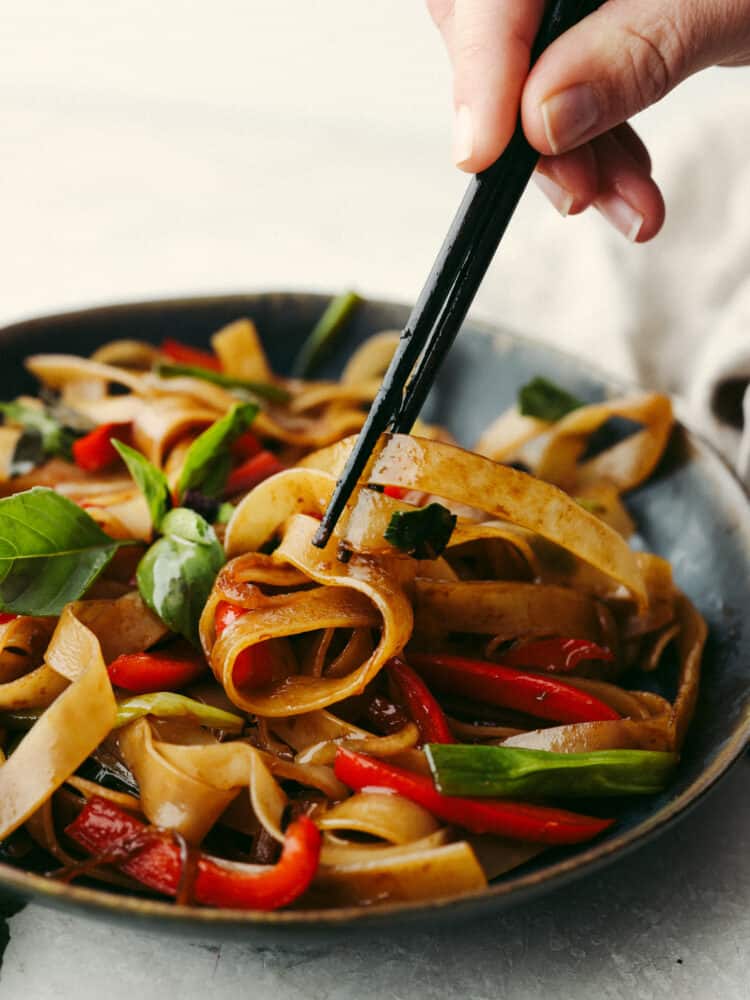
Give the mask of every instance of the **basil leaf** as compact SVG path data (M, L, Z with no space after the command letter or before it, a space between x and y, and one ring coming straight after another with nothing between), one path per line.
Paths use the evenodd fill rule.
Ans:
M398 511L393 514L384 535L385 539L392 545L418 559L436 559L447 545L458 518L439 503L432 503L427 506L410 512Z
M322 359L332 346L337 335L341 332L352 313L363 300L355 293L349 291L332 299L303 345L294 363L293 374L297 377L305 377Z
M45 408L32 406L19 400L10 402L0 403L0 411L5 421L19 426L30 432L34 432L38 435L41 447L41 454L45 457L58 455L68 459L72 457L72 445L77 436L73 430L60 422Z
M171 507L171 498L168 482L163 472L155 466L143 455L135 449L116 439L112 439L112 444L124 461L132 477L146 499L154 529L159 531L162 521Z
M234 377L203 367L180 364L161 363L155 366L155 372L162 377L170 377L187 376L204 380L228 389L244 390L256 396L269 401L283 403L289 401L291 394L286 390L274 384L257 382Z
M257 414L259 408L253 403L236 404L227 414L213 424L193 442L186 455L177 490L179 498L183 498L187 491L197 491L208 497L214 497L220 494L224 488L232 465L231 446L248 428Z
M151 546L139 563L136 575L140 594L148 606L173 631L183 636L193 643L199 645L198 622L216 576L224 563L224 552L211 526L198 514L184 508L176 508L167 514L161 524L162 537Z
M522 415L553 422L558 420L574 410L584 405L582 401L547 379L538 375L519 390L518 399L519 410Z
M108 537L88 514L71 501L48 488L37 487L0 500L0 609L18 614L43 616L60 614L66 604L81 597L87 590L121 545L131 543Z

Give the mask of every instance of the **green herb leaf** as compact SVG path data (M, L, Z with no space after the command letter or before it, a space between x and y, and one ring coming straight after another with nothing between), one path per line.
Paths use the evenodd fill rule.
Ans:
M390 544L417 559L436 559L445 548L455 527L457 517L439 503L432 503L425 507L407 512L398 511L393 514L384 536Z
M240 379L212 370L190 365L161 363L155 367L156 373L164 377L170 377L187 376L204 380L228 389L234 389L246 391L254 396L273 402L285 403L291 398L290 393L281 387L270 383L264 383Z
M541 376L537 376L521 388L518 395L518 406L522 415L548 421L557 421L574 410L584 405L582 401L547 379Z
M163 472L155 466L142 454L135 449L116 439L112 439L112 444L124 461L132 477L144 496L148 506L154 530L159 530L163 519L171 507L171 498L168 482Z
M176 508L167 514L161 524L162 537L151 546L139 563L137 577L139 591L146 604L173 631L199 646L198 622L216 576L225 561L224 552L211 526L198 514L184 508Z
M27 404L19 400L10 402L0 403L0 411L5 421L22 427L39 442L41 457L59 456L70 459L72 444L78 435L70 428L64 425L52 415L48 409Z
M178 486L178 495L181 499L188 490L195 490L209 497L218 496L224 488L232 465L231 446L250 426L258 412L258 407L251 403L236 405L223 417L213 424L193 442L186 455Z
M108 537L87 513L69 500L48 488L37 487L0 500L0 609L24 615L59 615L66 604L81 597L87 590L120 546L131 543Z
M115 728L118 728L138 718L149 715L165 718L181 717L190 718L207 727L232 732L241 732L246 721L240 716L174 692L166 691L152 693L131 697L118 702Z
M336 337L342 330L354 310L361 304L362 300L356 293L349 291L332 299L305 342L296 359L293 368L293 374L298 377L304 377L317 365L332 346Z
M503 746L429 744L424 749L438 789L445 795L469 796L554 798L654 794L663 789L671 777L679 758L675 753L638 750L613 750L571 753L562 753Z
M216 524L228 524L236 509L235 505L225 500L219 507L216 519Z

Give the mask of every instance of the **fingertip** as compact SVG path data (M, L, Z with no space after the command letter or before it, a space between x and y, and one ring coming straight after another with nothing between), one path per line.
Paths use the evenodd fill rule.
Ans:
M635 240L636 243L644 243L654 238L661 230L666 219L666 206L661 192L657 185L653 183L653 189L649 196L651 203L647 213L644 218L644 223Z
M454 160L461 169L476 172L486 169L502 154L516 128L522 87L529 70L530 50L543 9L544 0L527 0L520 5L510 0L458 0L453 7L448 43L454 73L453 94L456 113Z
M594 200L598 191L598 173L596 159L590 147L586 145L568 153L553 157L541 157L536 172L537 183L563 215L577 215L584 211ZM550 185L555 185L561 193L556 193Z
M456 165L460 168L466 170L471 170L472 159L474 144L474 129L471 109L467 104L461 104L456 108L454 116L453 143L453 158Z
M575 202L575 195L566 189L554 178L538 170L534 174L534 180L537 186L562 217L570 215Z
M454 117L453 146L453 158L455 165L466 172L478 173L492 165L506 147L512 133L512 126L504 118L496 115L493 107L481 102L475 102L472 107L465 103L457 105Z
M521 95L520 108L521 120L524 133L529 143L544 157L552 157L560 155L560 150L551 139L551 124L549 120L549 107L546 101L541 98L534 83L533 72L526 82Z
M660 231L665 220L665 205L661 191L646 169L611 132L594 141L592 145L596 158L600 180L600 190L594 203L599 212L620 232L630 241L636 243L648 242Z
M623 235L631 242L644 243L656 236L665 221L665 206L661 192L650 175L650 157L639 139L634 146L632 131L623 136L620 128L565 154L541 157L535 175L535 182L562 216L576 215L593 206Z

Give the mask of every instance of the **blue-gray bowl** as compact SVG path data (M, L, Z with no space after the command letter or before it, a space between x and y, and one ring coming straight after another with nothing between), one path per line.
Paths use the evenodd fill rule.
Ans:
M628 504L647 547L671 561L677 582L707 618L710 630L698 708L674 783L661 795L628 807L613 830L588 847L545 853L539 859L502 877L481 893L417 904L385 904L374 908L298 909L268 914L191 908L58 882L0 863L0 890L7 895L197 938L290 941L330 936L340 931L405 929L405 925L460 921L480 917L585 875L661 833L697 803L740 756L750 736L750 505L739 483L710 446L680 426L656 474L647 485L629 497ZM1 330L0 400L35 388L21 364L27 354L42 351L89 353L102 343L119 337L160 341L165 335L203 346L212 332L233 319L248 315L256 321L274 369L284 373L328 301L321 295L292 293L267 293L120 305L34 319ZM447 426L461 443L468 444L515 396L518 387L536 374L546 375L588 401L631 388L599 373L585 361L485 325L469 321L454 347L427 404L427 416ZM326 361L323 372L334 376L355 346L376 330L401 328L409 309L402 305L370 301L356 313L334 355ZM667 857L670 838L662 842Z

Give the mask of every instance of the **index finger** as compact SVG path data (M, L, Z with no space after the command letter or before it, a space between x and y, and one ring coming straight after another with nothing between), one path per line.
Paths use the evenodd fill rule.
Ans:
M430 10L444 38L453 69L456 118L454 157L461 168L471 172L483 170L496 160L509 141L517 122L521 95L529 70L531 49L544 11L544 0L465 0L429 0Z

